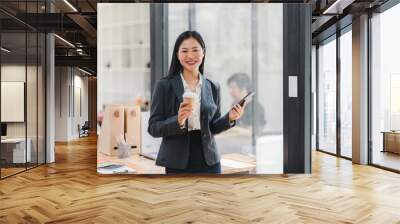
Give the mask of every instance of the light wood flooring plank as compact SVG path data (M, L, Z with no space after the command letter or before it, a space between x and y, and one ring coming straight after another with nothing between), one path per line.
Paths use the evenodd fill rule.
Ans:
M368 166L355 165L348 161L318 152L313 152L313 173L309 175L262 175L250 176L232 175L219 177L211 176L175 176L171 177L161 176L99 176L96 172L96 137L90 137L68 143L58 143L56 147L56 163L42 166L0 181L0 223L173 223L400 223L400 175Z

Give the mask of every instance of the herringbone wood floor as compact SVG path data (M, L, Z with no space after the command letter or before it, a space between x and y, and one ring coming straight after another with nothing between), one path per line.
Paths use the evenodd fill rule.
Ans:
M350 161L340 159L318 152L313 152L313 175L281 175L204 177L124 176L101 177L96 174L96 142L94 138L85 139L67 144L57 144L56 163L40 167L7 179L0 181L0 223L173 223L374 223L400 223L400 175L375 168L366 166L352 165Z

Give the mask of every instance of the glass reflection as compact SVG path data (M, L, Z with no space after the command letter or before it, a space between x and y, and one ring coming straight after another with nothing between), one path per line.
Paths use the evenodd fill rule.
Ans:
M25 170L26 162L30 162L31 156L30 146L31 142L26 140L26 123L25 114L26 68L26 33L1 33L1 47L9 50L7 51L1 50L1 122L4 130L3 131L1 143L2 178Z
M371 20L372 59L371 88L371 117L372 123L371 127L372 139L372 163L396 170L400 170L400 105L399 101L400 89L400 64L398 61L398 53L400 49L399 39L400 37L398 30L393 28L398 26L398 21L400 21L400 5L397 5L379 14L375 14Z
M3 14L0 17L1 20L7 20L7 24L2 21L1 33L1 85L1 116L2 138L0 148L0 156L1 178L3 178L36 166L39 163L44 163L45 159L45 79L44 75L45 71L44 67L45 63L45 35L34 30L20 22ZM24 13L42 13L46 10L44 6L45 1L24 2L18 1L1 1L0 6L14 12L19 16L24 16Z
M341 155L350 158L352 157L352 34L351 30L343 34L340 38L340 78L340 101L341 105L340 106L341 136Z
M336 154L336 40L333 36L333 40L323 45L320 45L318 49L318 62L319 66L318 77L318 109L319 113L318 132L318 144L319 149L332 153Z

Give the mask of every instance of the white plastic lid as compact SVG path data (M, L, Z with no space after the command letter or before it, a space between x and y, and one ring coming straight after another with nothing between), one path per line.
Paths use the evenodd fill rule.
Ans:
M198 98L196 93L188 91L183 94L183 98Z

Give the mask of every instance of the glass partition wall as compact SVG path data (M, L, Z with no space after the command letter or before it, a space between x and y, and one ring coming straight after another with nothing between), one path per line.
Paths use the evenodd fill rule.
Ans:
M352 157L352 65L352 38L351 25L350 25L318 44L316 52L317 74L317 100L316 104L317 112L317 144L316 146L318 150L349 159Z
M1 151L1 178L5 177L22 171L26 169L26 164L25 159L30 156L30 150L26 156L27 147L31 144L26 144L27 140L26 131L26 110L25 101L27 68L26 63L26 32L14 33L6 33L2 32L1 37L2 54L1 59L1 124L2 128Z
M336 128L337 127L336 120L337 87L336 54L336 35L325 42L320 44L318 48L318 97L318 149L334 154L336 154L337 145Z
M369 19L369 30L368 37L370 41L369 46L369 106L369 131L369 164L400 173L400 66L397 55L400 50L400 34L396 28L400 17L400 4L374 10ZM327 152L350 159L352 155L351 137L352 86L352 36L351 25L336 33L336 37L332 37L317 45L318 73L317 77L318 91L317 108L318 112L317 148L321 151ZM332 52L329 56L324 55L328 51ZM334 73L327 78L329 72ZM335 60L336 55L340 55Z
M45 53L45 34L30 26L16 20L7 14L0 12L0 20L7 20L9 23L1 23L0 34L1 55L0 60L1 71L0 75L1 87L1 103L0 107L1 115L0 173L1 179L37 166L41 164L45 163ZM45 2L41 1L29 2L22 1L18 3L18 8L23 12L36 13L44 10L41 6ZM0 6L7 4L12 4L8 2L2 2Z
M400 18L400 4L398 4L381 13L374 14L370 19L371 25L371 59L370 94L370 142L370 163L377 166L400 172L400 66L398 54L400 50L400 42L399 44L400 34L397 29Z
M349 26L348 31L340 36L340 46L339 53L340 57L339 61L340 67L340 153L343 157L352 158L352 37L351 26Z

